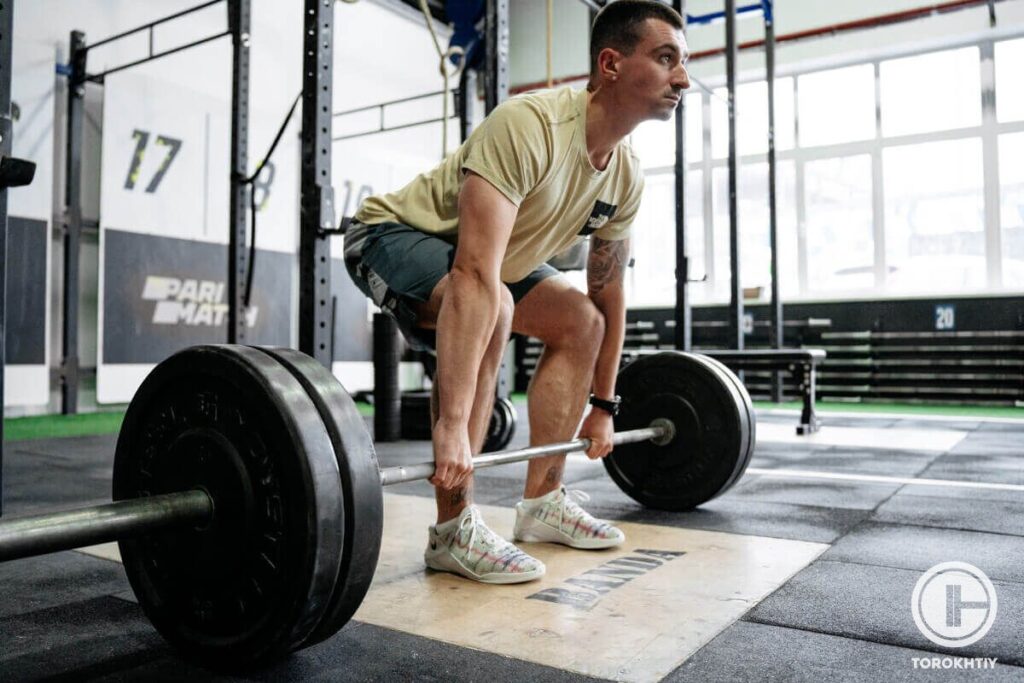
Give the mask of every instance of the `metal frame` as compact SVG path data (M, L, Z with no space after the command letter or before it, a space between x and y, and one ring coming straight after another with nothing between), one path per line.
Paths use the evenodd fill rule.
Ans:
M378 128L355 133L337 136L332 135L333 142L351 139L423 125L445 121L442 117L420 120L389 127L385 122L385 108L391 106L438 96L444 96L444 90L398 99L332 113L332 118L340 117L369 111L378 110ZM449 115L448 120L459 118L463 122L465 105L461 96L462 84L459 89L449 91L455 104L456 113ZM461 77L460 84L465 83L466 73L465 70ZM466 124L462 123L462 131Z
M509 0L487 0L485 12L485 56L483 69L485 84L485 116L490 114L492 110L509 97L509 44L510 40L509 21ZM498 374L495 390L496 398L508 398L510 391L507 368L514 366L512 347L507 345Z
M328 237L334 223L334 205L331 178L332 141L331 137L332 123L333 20L334 0L304 0L304 30L301 150L301 180L299 270L299 349L330 370L333 360L331 337L333 329L330 243Z
M725 0L726 68L728 99L728 166L729 170L728 189L728 198L730 229L730 263L731 267L730 290L730 334L735 350L744 349L744 337L743 328L744 306L741 279L741 263L738 208L737 200L738 164L736 145L736 99L738 48L736 37L736 0Z
M775 45L773 0L763 0L763 14L765 41L768 129L769 213L771 292L771 325L769 339L774 349L782 349L784 342L784 323L783 308L780 295L778 252L777 189L777 164L775 146ZM783 380L780 372L774 372L772 382L772 401L781 403L783 396Z
M248 194L252 190L246 183L248 159L248 132L250 67L249 46L251 15L251 0L228 0L229 32L232 37L232 89L231 158L228 263L228 300L227 343L246 343L245 283L249 269L253 267L248 258L246 217Z
M148 45L149 53L147 57L110 68L96 74L89 74L86 79L93 82L102 83L105 76L166 56L209 42L230 34L230 30L202 38L198 40L157 53L153 53L154 39L153 29L160 25L219 3L225 0L210 0L197 6L166 16L154 21L104 39L88 46L84 49L91 49L108 44L137 33L148 31ZM228 2L235 2L238 0L228 0Z
M87 82L104 84L106 76L230 35L234 44L233 60L232 109L231 229L229 247L228 279L230 294L228 341L242 341L244 337L244 314L239 316L242 289L234 279L240 271L243 275L238 281L244 281L245 250L236 246L245 242L245 188L239 186L239 173L244 179L247 156L248 92L248 34L251 0L210 0L206 2L90 44L86 44L84 31L71 31L69 42L69 65L57 70L67 76L68 93L65 164L65 207L63 219L63 249L62 354L59 373L61 384L61 412L69 415L77 412L81 361L78 356L79 298L79 267L81 238L84 227L81 201L85 90ZM229 29L162 52L153 52L154 29L160 25L223 2L227 5ZM90 50L142 32L148 32L149 56L116 66L95 74L87 73L87 58Z
M509 70L508 66L509 50L509 0L487 0L485 20L485 113L489 114L496 106L508 98L509 92Z
M692 347L692 309L689 294L689 260L686 236L685 205L686 174L685 145L686 98L684 93L676 110L674 118L675 153L674 166L674 186L676 263L675 272L676 277L674 326L675 348L685 351L690 351ZM684 0L673 0L673 9L684 17L684 27L686 20Z
M81 198L82 160L87 53L84 31L71 31L70 38L65 166L65 208L63 242L63 271L62 360L60 370L62 387L61 411L64 415L77 413L79 376L78 338L79 316L79 271L81 236L83 227Z
M14 0L0 3L0 156L7 157L12 153L11 87L13 63L12 59ZM0 409L2 409L2 398L4 394L4 373L6 362L6 269L8 222L8 190L0 187ZM3 512L3 420L0 418L0 516Z

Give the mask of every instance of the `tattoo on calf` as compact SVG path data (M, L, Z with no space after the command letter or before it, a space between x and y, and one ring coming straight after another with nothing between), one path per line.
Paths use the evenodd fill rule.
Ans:
M625 268L629 255L629 239L613 241L604 240L596 237L591 237L590 252L587 267L587 277L588 289L591 294L600 292L608 284L622 280Z
M547 471L545 478L546 483L556 484L561 481L564 465L561 466L557 465L552 465Z
M450 502L451 505L458 505L466 501L467 489L464 487L462 487L451 493Z

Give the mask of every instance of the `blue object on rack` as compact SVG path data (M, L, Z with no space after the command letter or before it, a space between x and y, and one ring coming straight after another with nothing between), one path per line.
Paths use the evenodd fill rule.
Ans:
M454 30L448 47L458 46L464 49L466 68L477 68L482 60L484 52L480 49L483 43L483 30L476 28L484 17L485 5L485 0L447 0L445 10ZM457 63L457 59L452 59L453 63Z
M771 0L763 0L755 4L741 6L736 9L736 14L738 15L755 12L763 12L767 21L772 21L772 5ZM725 11L721 11L698 15L687 15L687 24L706 25L716 22L725 18Z

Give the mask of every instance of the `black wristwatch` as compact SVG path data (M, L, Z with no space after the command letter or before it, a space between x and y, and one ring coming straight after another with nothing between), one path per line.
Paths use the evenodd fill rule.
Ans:
M611 400L602 399L597 397L592 394L589 399L589 404L608 413L614 418L618 415L622 397L616 396Z

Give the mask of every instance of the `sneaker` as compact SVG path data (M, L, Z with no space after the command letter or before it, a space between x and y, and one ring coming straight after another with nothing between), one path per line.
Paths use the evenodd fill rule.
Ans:
M517 515L513 536L514 540L530 542L554 542L580 549L602 549L616 546L624 543L625 535L621 530L604 521L596 519L580 507L577 501L584 502L590 499L586 493L576 490L567 491L564 486L539 498L521 500L516 506Z
M439 525L429 527L429 538L424 558L427 566L434 570L451 572L482 583L507 584L526 582L539 578L545 574L545 565L524 552L495 533L486 526L476 506L470 505L463 510L459 517Z

